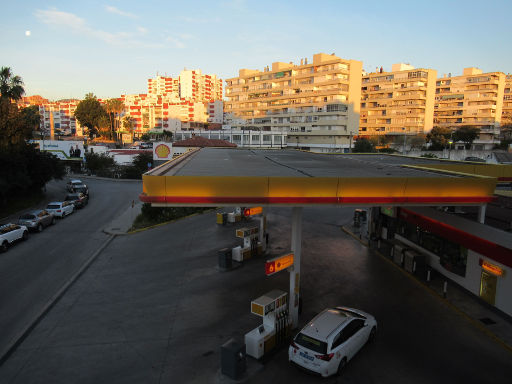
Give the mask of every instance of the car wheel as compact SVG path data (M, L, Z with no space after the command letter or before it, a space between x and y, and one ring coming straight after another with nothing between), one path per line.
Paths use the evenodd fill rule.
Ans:
M1 244L0 248L1 252L6 252L8 249L8 243L9 242L5 241Z
M376 327L374 327L376 326L372 327L368 340L369 343L373 342L375 340L376 334Z
M345 356L340 362L338 366L337 373L337 375L340 375L344 368L347 362L347 360Z
M28 232L26 231L24 231L22 236L22 240L24 241L28 239Z
M38 232L42 232L43 230L43 226L41 223L37 226L37 230Z

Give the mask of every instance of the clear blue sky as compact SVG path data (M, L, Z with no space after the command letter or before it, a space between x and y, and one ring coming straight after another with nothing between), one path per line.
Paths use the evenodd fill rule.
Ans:
M486 72L493 71L512 72L512 45L509 25L512 13L512 1L437 1L350 1L338 0L300 1L234 0L202 1L153 1L111 0L71 1L7 1L2 7L2 32L0 36L0 66L7 66L23 78L27 95L39 94L50 99L82 97L89 91L102 98L117 97L123 93L146 93L147 79L158 73L176 77L184 67L218 75L224 79L237 76L240 68L261 69L275 61L295 62L319 52L334 53L342 58L362 60L364 69L372 71L381 66L390 71L392 63L406 62L418 67L437 69L440 76L444 73L461 74L464 67L477 66Z

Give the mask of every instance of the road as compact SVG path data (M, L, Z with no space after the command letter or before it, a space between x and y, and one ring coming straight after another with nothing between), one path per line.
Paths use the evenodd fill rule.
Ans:
M261 324L261 319L250 313L250 301L273 289L289 290L288 274L284 272L266 278L264 274L264 258L250 259L240 268L227 272L218 270L216 250L240 242L234 236L234 227L215 226L215 212L210 212L174 222L154 229L115 239L33 331L0 370L0 377L7 383L169 383L231 383L220 374L220 346L233 336L242 340L244 334ZM340 226L350 221L354 209L325 208L304 209L301 287L303 310L300 320L302 326L325 307L345 305L363 309L376 316L379 326L376 342L362 349L349 364L341 377L323 380L296 369L288 363L286 346L260 363L249 359L249 383L337 383L509 383L512 374L511 353L388 261L383 259L340 230ZM274 208L269 211L268 222L272 255L289 250L291 208Z
M3 352L10 343L34 318L48 301L99 247L107 240L108 235L101 231L104 227L131 204L132 200L137 200L142 188L141 181L128 181L124 182L92 179L84 179L90 190L90 201L86 207L61 220L57 220L56 225L48 227L41 233L32 233L27 241L18 243L0 256L0 351ZM66 180L51 181L47 186L45 202L62 200L67 193L65 187Z

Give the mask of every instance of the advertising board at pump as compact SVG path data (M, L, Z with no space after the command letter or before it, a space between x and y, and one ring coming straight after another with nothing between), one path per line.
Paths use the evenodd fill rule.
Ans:
M74 158L78 159L83 159L85 154L84 148L83 141L76 141L44 140L33 140L32 143L37 144L40 151L44 151L49 152L53 154L62 160L69 160Z

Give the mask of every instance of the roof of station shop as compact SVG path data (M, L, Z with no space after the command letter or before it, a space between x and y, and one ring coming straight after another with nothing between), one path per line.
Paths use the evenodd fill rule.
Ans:
M441 160L384 155L321 154L292 150L257 150L222 148L204 148L175 160L144 175L144 190L140 197L142 201L163 205L244 205L267 204L302 206L324 204L393 204L397 205L440 204L481 204L491 200L496 182L495 178L483 177L460 173L448 173L441 169L424 169L431 167L444 167Z

